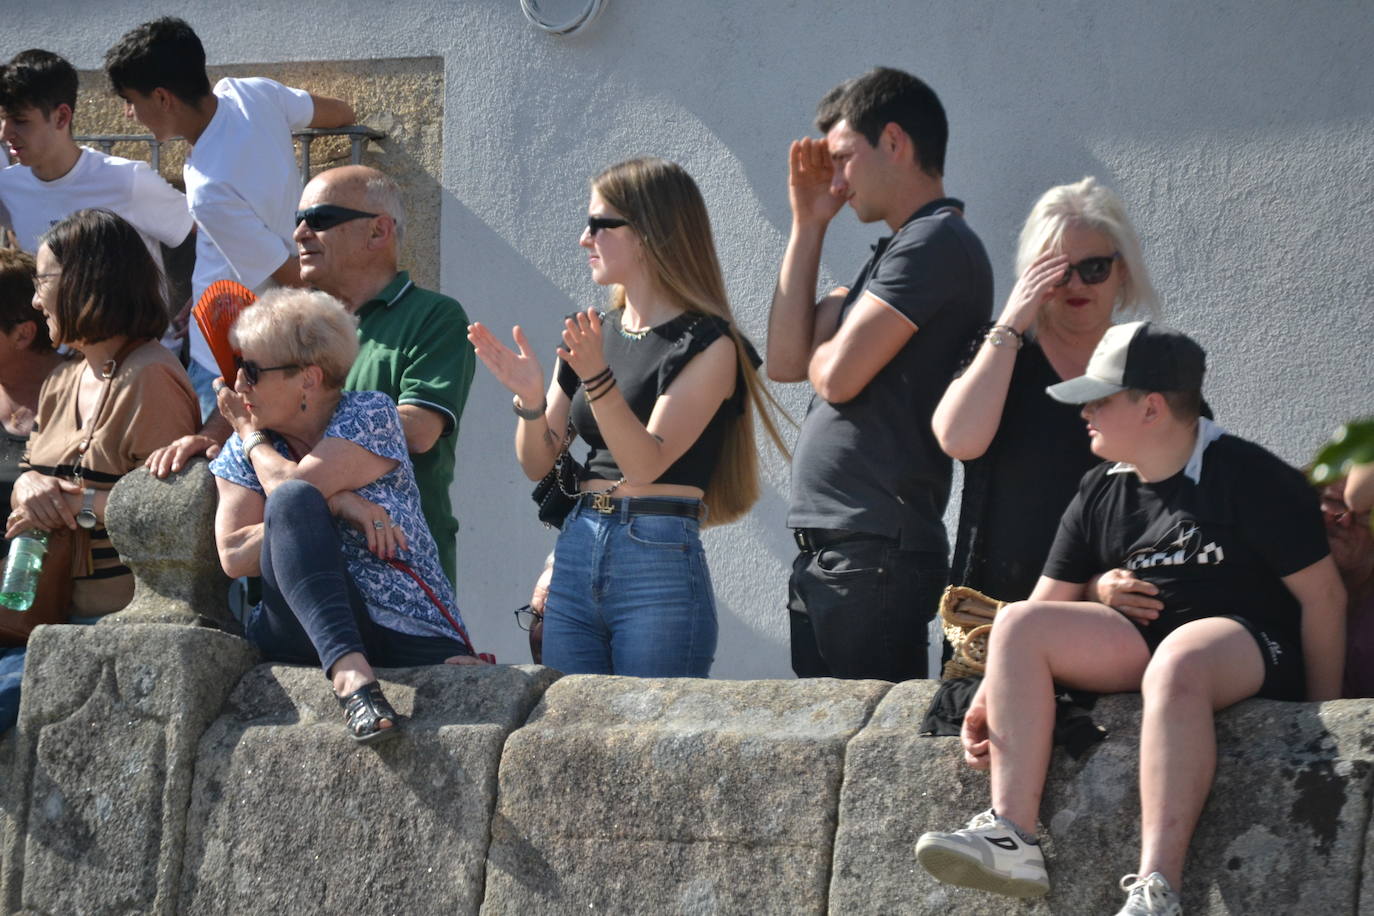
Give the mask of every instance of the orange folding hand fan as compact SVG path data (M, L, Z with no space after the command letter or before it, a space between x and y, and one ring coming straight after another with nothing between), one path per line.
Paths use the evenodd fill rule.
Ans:
M257 300L254 294L240 283L230 280L221 280L212 284L207 288L193 308L193 315L208 343L223 378L232 385L236 373L235 358L238 354L229 342L229 330L243 309Z

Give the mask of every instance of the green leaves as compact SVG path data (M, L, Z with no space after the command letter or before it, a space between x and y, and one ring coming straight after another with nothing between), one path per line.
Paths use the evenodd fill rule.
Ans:
M1320 448L1314 458L1309 475L1314 484L1325 485L1344 477L1353 465L1374 463L1374 417L1350 422L1339 428L1330 441Z

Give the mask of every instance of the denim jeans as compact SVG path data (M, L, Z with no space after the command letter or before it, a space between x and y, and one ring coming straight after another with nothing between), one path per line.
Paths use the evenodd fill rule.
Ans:
M261 557L263 601L246 615L245 636L271 660L301 664L320 664L326 675L342 655L360 651L373 666L405 667L440 663L450 656L468 654L468 648L455 638L417 636L398 632L372 622L363 599L346 568L339 537L324 497L315 487L302 481L291 481L278 486L266 502Z
M217 398L212 386L214 379L218 377L218 372L208 370L192 359L187 367L187 373L197 397L202 415L202 423L217 413ZM228 380L229 384L233 385L233 380Z
M568 516L556 545L553 575L544 612L543 663L566 674L611 674L650 677L708 677L717 641L717 622L713 590L695 519L665 515L630 515L622 510L608 516L579 503Z
M875 678L894 682L927 677L928 628L947 580L948 566L942 553L901 550L894 539L864 536L825 547L813 553L804 551L795 558L789 586L792 664L797 677Z
M26 651L26 647L0 648L0 736L15 726L18 716Z

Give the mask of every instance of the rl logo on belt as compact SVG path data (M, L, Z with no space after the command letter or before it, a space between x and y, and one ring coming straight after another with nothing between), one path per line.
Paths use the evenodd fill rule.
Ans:
M614 506L613 501L609 494L604 492L593 493L592 506L594 509L602 514L611 514L614 510Z

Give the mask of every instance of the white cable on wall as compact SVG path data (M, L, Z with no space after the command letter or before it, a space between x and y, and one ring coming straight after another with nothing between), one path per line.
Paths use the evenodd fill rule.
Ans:
M586 7L580 14L567 22L560 24L550 23L541 13L538 0L520 0L521 9L526 18L535 26L545 32L557 35L571 35L579 31L595 20L605 6L606 0L586 0Z

